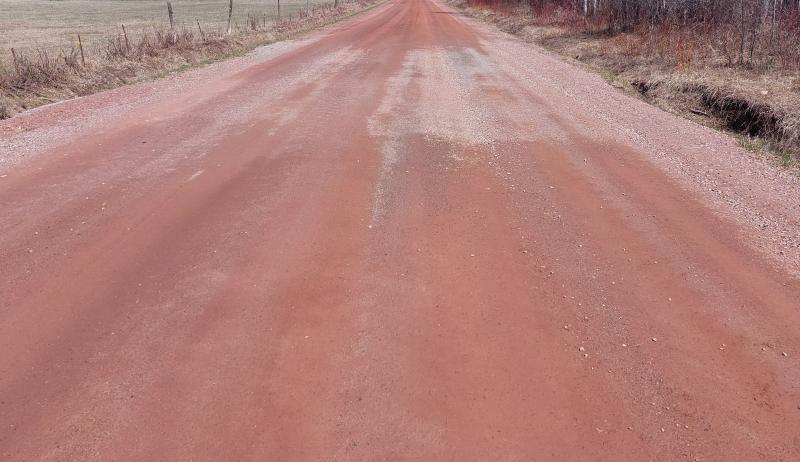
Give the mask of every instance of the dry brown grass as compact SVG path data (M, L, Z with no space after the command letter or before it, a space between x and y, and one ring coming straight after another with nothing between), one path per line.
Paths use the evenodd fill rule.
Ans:
M6 118L26 109L76 96L83 95L180 70L196 65L240 54L261 45L283 39L303 31L322 26L351 15L374 4L377 0L351 0L342 2L335 9L330 3L314 6L308 11L302 10L276 21L253 15L246 28L240 28L229 35L216 29L204 30L183 25L173 29L163 26L155 26L135 34L118 34L107 36L101 44L86 54L85 65L77 47L65 48L54 54L42 49L17 52L9 61L0 61L0 118Z

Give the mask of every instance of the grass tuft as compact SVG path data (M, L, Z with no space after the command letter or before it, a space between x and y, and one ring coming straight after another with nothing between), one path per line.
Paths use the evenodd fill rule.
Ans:
M797 167L799 164L798 160L790 153L761 138L747 135L736 134L735 136L740 146L748 151L758 154L769 155L773 156L783 167Z

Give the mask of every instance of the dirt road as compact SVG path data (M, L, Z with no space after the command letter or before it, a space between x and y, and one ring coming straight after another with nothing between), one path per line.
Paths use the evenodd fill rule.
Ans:
M249 56L176 76L42 108L0 124L0 460L273 460L800 461L800 286L798 279L799 181L791 173L741 149L725 136L652 108L607 86L600 78L462 16L434 0L394 1L298 41L269 46Z

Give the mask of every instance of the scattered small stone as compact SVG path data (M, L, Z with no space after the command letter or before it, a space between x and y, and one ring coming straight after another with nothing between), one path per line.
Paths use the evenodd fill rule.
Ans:
M652 337L651 340L653 342L657 342L657 338L656 337Z
M788 357L788 353L786 352L782 352L782 356L787 357Z
M579 349L580 352L584 352L585 350L586 349L582 346L580 346Z
M622 347L627 347L627 345L628 344L624 343L623 342Z

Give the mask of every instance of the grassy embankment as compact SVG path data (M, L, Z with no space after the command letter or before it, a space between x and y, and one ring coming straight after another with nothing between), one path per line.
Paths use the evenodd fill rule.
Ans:
M696 28L655 28L641 27L625 33L610 33L600 24L592 24L574 11L556 10L535 14L527 6L489 7L470 7L465 0L449 0L451 4L473 17L493 24L503 30L582 64L599 73L614 86L639 95L651 103L706 125L733 133L744 147L753 151L773 154L784 165L800 166L800 73L794 63L788 65L766 59L756 64L739 64L706 36L715 31L703 31Z

